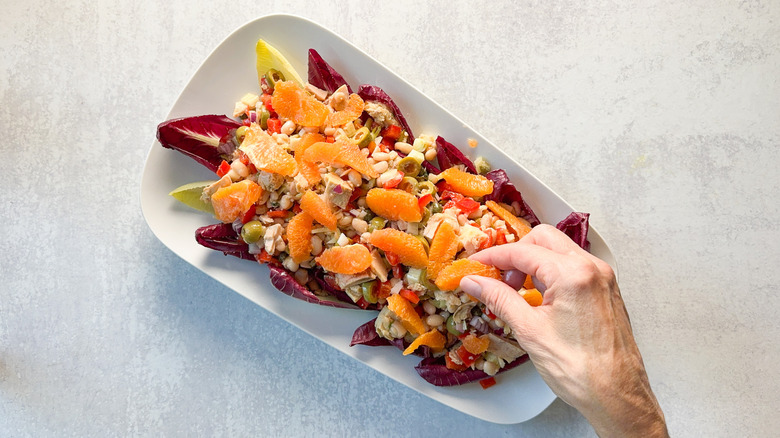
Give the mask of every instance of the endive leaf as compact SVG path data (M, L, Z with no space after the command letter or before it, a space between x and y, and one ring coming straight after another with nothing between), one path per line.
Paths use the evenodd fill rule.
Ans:
M280 52L262 39L258 39L256 46L256 53L257 57L256 64L258 77L258 81L271 69L275 69L283 74L286 80L292 80L300 86L304 86L304 83L299 75L292 66Z

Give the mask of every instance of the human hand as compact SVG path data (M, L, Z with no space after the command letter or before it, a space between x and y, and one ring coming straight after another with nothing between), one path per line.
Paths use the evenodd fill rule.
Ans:
M467 276L459 284L464 291L483 302L495 314L510 326L516 339L525 350L544 380L560 398L580 411L589 421L600 436L668 436L663 414L651 389L640 353L634 339L629 319L614 273L608 264L580 248L567 236L549 225L539 225L518 242L489 248L469 258L507 271L507 283L485 277ZM517 293L525 275L530 274L544 295L542 306L532 307Z

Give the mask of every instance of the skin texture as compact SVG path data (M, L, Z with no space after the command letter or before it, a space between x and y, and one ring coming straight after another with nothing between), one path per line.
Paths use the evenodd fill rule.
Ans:
M505 282L483 277L465 276L460 285L464 291L480 300L511 327L516 338L524 349L545 381L558 396L583 414L601 437L668 437L663 413L650 387L642 358L634 339L629 319L614 273L609 265L582 249L556 228L540 224L518 242L489 248L469 258L506 270ZM516 291L522 284L526 272L532 276L538 289L545 292L542 306L531 308Z

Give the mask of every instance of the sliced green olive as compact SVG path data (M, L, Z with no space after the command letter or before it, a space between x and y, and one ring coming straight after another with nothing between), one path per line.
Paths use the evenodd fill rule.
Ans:
M241 126L235 130L235 137L238 144L241 144L244 138L247 128L246 126Z
M351 139L361 148L365 148L370 144L373 139L371 133L368 128L364 126L357 131Z
M369 232L371 232L382 229L385 227L387 221L384 219L380 217L373 217L369 222L368 228Z
M361 284L362 294L364 299L368 302L372 304L376 304L378 300L377 293L377 289L378 283L375 279L371 281L365 282Z
M414 194L419 197L429 194L433 195L436 191L436 186L430 181L421 181L416 184L415 190Z
M413 237L415 237L422 242L424 248L426 253L427 254L430 248L426 238L424 236L420 235L416 235Z
M266 81L269 87L273 90L277 81L285 81L285 77L282 73L275 69L270 69L265 75Z
M245 243L255 243L263 237L265 232L265 228L260 221L255 220L245 223L241 230L241 236Z
M421 170L421 165L413 158L409 157L405 157L398 162L397 169L400 171L406 176L413 177L417 176Z
M447 320L446 323L446 327L448 332L456 336L459 336L463 333L456 329L456 324L452 315L450 315Z
M260 110L260 127L263 129L267 129L267 122L270 117L270 112L263 106Z
M474 164L478 173L482 175L486 174L491 171L491 166L483 157L479 157L475 160Z
M402 180L398 185L397 188L413 194L415 188L417 184L417 180L410 176L405 176Z

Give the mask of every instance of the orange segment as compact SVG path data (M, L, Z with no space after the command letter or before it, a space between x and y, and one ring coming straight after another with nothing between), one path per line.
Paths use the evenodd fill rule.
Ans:
M388 308L398 317L404 327L413 334L420 335L426 331L425 325L419 315L415 310L412 304L407 300L398 294L394 294L387 297Z
M312 236L313 216L303 211L291 218L286 229L286 236L290 255L296 263L300 263L306 260L310 257L312 249L311 236Z
M211 196L211 200L215 213L216 218L225 223L229 223L234 221L242 215L254 204L258 201L263 192L262 188L257 184L249 180L244 180L219 189Z
M338 230L338 218L331 210L327 202L324 200L312 190L307 190L301 198L300 203L301 209L309 214L319 223L333 231Z
M297 124L303 126L313 126L315 127L323 125L330 112L326 106L291 81L284 81L275 83L272 101L272 106L275 112L282 118L291 120Z
M363 154L358 146L352 142L339 139L333 143L321 142L313 144L306 151L303 156L304 160L316 163L320 162L328 164L340 164L348 166L371 178L377 178L379 175L368 162L367 157Z
M397 256L402 264L416 268L424 268L427 266L428 258L426 251L421 241L414 236L392 228L386 228L372 232L369 240L371 244L381 249L386 252L391 252Z
M403 220L407 222L421 222L422 216L417 198L412 194L400 189L392 189L374 188L368 191L366 198L367 206L376 214L386 219L393 220Z
M459 259L454 262L440 271L435 282L436 286L440 289L446 291L451 291L458 288L462 278L468 275L476 275L488 277L501 280L501 276L499 270L493 266L489 266L477 261L466 259Z
M525 279L523 284L523 288L528 289L535 289L535 286L533 282L532 277L531 275L527 275Z
M499 204L493 201L486 201L485 204L493 213L505 222L514 233L519 240L531 231L530 223L523 219L515 216L508 210L503 207Z
M447 221L443 221L437 229L431 242L430 249L428 254L427 277L432 280L435 280L439 272L453 260L459 247L459 243L453 225Z
M316 258L316 262L327 271L335 273L346 274L357 274L369 268L373 259L368 249L364 246L360 244L346 245L348 246L330 248L324 251L320 256Z
M334 127L343 125L354 120L360 116L364 109L364 100L358 95L353 93L349 97L346 107L342 110L331 113L327 118L326 125Z
M248 157L251 162L257 169L286 176L293 176L297 170L296 160L265 131L259 125L253 124L246 131L245 136L240 148Z
M543 299L543 295L536 288L526 290L524 289L519 291L520 295L524 298L529 305L534 307L542 305Z
M317 184L321 179L319 168L314 162L305 160L304 157L306 150L315 143L325 141L325 137L318 133L305 133L296 144L293 151L296 163L297 163L299 172L302 174L311 185Z
M419 347L424 345L430 347L435 350L441 350L444 346L446 342L446 338L442 333L435 329L433 329L420 335L403 351L403 355L408 355L414 352Z
M455 191L463 195L475 197L488 195L493 192L493 182L482 175L477 175L465 172L454 167L450 167L438 175L445 180L450 187Z
M470 353L477 355L481 354L489 348L490 342L489 338L485 335L478 337L473 334L469 334L462 340L462 344L466 350Z

